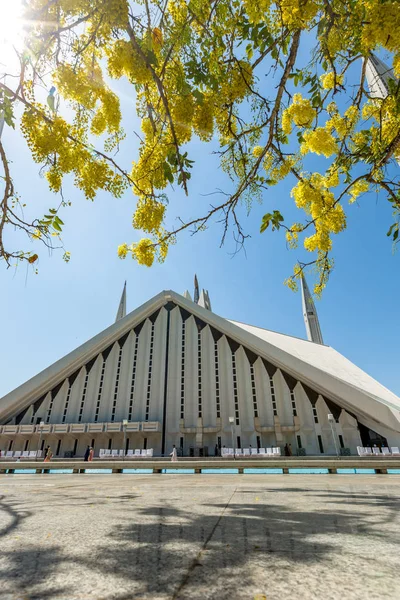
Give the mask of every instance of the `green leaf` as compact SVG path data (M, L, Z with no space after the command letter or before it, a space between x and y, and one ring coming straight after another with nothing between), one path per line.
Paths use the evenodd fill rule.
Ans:
M192 91L193 95L196 99L199 104L202 105L204 101L204 94L200 92L201 91L195 89L195 90Z
M153 51L151 50L150 49L147 53L147 59L149 63L150 64L156 66L158 65L158 61L157 57Z
M253 49L252 44L249 43L246 47L246 54L249 60L252 58L254 52Z
M54 221L53 223L53 227L56 231L61 232L62 230L59 224L57 223L59 222Z
M262 218L262 222L260 228L260 233L263 233L269 226L272 216L272 214L270 213L266 213Z
M392 224L386 235L389 237L392 235L393 229L398 225L395 223L393 224Z
M163 165L164 174L167 180L172 184L174 180L174 177L171 169L169 164L166 162L164 162Z

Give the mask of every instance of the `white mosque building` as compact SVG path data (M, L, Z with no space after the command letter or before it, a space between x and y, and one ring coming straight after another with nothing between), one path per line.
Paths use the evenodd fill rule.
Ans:
M155 456L169 453L174 443L185 456L214 455L216 446L234 447L265 447L291 445L294 452L316 455L335 453L334 434L337 447L355 454L357 446L378 443L400 446L400 399L332 348L324 344L314 304L306 282L302 281L303 309L308 341L224 318L212 312L208 292L199 290L196 278L193 301L187 291L183 296L172 291L163 291L126 315L126 287L123 292L115 323L7 395L0 399L0 450L33 450L50 445L56 456L81 456L88 444L94 446L96 456L101 449L126 449L153 448Z

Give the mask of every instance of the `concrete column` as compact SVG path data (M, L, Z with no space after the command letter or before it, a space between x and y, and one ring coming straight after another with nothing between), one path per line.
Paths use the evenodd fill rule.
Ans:
M196 433L196 447L199 448L203 447L203 418L198 416L197 420Z
M274 426L275 430L276 444L279 445L279 444L283 443L283 438L281 426L280 422L279 417L275 415L274 418Z

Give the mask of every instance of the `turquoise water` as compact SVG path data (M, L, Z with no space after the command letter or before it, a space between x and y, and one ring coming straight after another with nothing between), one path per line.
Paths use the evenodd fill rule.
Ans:
M167 474L177 474L181 473L186 474L193 474L195 473L194 469L176 469L170 468L172 469L162 469L162 473Z
M36 472L36 470L34 469L15 469L14 473L17 474L35 474Z
M244 474L282 474L283 470L279 468L258 468L260 469L245 468L244 470Z
M388 474L400 474L400 469L387 469Z
M215 469L209 468L211 469L202 469L202 473L205 474L220 474L218 473L225 474L238 474L238 469Z
M153 473L152 469L123 469L123 473L134 474L153 474Z
M375 474L375 470L373 469L369 469L357 468L356 470L355 468L355 473L358 474Z
M112 469L85 469L85 472L89 474L103 474L112 473Z
M327 468L312 468L308 469L296 468L289 468L289 474L329 474L329 472Z

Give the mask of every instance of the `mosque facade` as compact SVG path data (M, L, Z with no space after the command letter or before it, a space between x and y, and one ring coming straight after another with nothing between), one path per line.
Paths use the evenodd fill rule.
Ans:
M212 312L210 297L206 289L200 292L196 278L194 295L163 291L135 310L126 315L126 287L123 292L115 323L4 397L0 401L0 450L34 450L50 445L56 457L82 456L87 445L93 445L97 456L100 449L123 449L152 448L155 456L170 454L173 443L184 456L215 455L216 447L261 448L291 444L293 453L312 455L333 454L337 451L356 453L357 446L375 443L400 445L400 399L329 346L324 345L315 307L306 283L302 282L303 309L308 341L224 318Z

